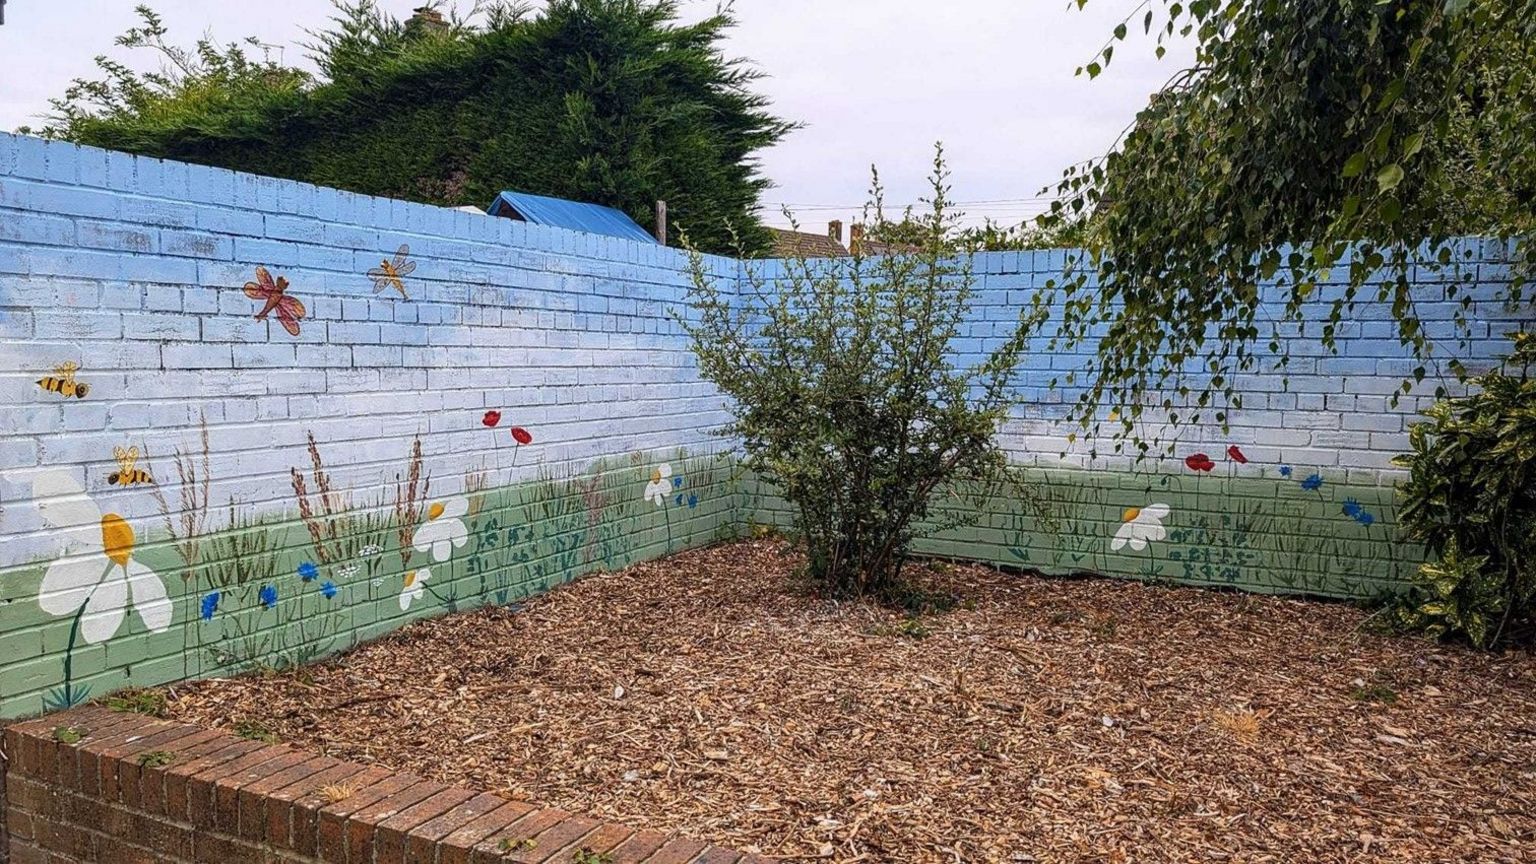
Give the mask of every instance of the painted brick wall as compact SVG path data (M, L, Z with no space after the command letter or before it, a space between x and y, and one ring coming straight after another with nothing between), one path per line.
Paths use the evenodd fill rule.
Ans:
M686 256L676 250L231 172L0 134L0 653L0 715L19 717L119 688L309 659L397 627L409 618L489 602L506 603L574 576L714 539L735 522L730 472L709 432L723 417L711 387L699 382L674 311L684 293ZM305 308L292 334L249 293L261 267ZM367 273L404 247L415 270L380 292ZM132 447L152 482L113 483ZM415 442L421 446L414 514L407 504ZM735 278L736 261L709 259L720 276ZM56 365L74 363L73 390ZM300 481L311 519L300 520Z
M685 313L686 257L675 250L224 171L0 134L0 717L66 707L117 688L306 661L396 628L413 618L490 602L505 604L573 577L713 540L750 521L787 522L787 513L760 484L736 477L724 442L708 434L726 418L717 393L699 379L674 313ZM1020 375L1022 404L1003 441L1023 470L1021 492L998 496L972 526L924 541L922 551L1059 573L1085 572L1272 591L1361 597L1401 588L1422 556L1397 536L1389 460L1437 377L1393 407L1387 397L1411 368L1382 304L1364 304L1343 327L1337 356L1298 339L1287 385L1274 373L1242 381L1248 404L1225 433L1212 425L1182 430L1173 457L1145 462L1090 454L1062 420L1075 391L1049 383L1085 363L1094 346L1052 353L1037 339ZM978 256L976 306L957 347L961 363L981 357L1065 260L1061 250ZM1501 248L1468 240L1458 264L1485 296L1509 278ZM294 334L260 310L259 266L306 307ZM1491 359L1518 322L1492 305L1476 311L1471 352ZM1446 336L1451 308L1427 269L1415 295L1432 335ZM736 292L749 265L770 281L783 275L783 263L706 258L707 268ZM380 292L368 274L405 245L414 270ZM147 483L121 464L135 446Z
M570 862L582 851L616 864L757 864L765 859L651 831L643 831L430 781L412 775L305 753L284 745L265 745L223 732L88 707L9 727L5 734L6 751L15 755L3 804L11 829L8 847L13 864L91 864L146 860L176 864L407 864Z
M1416 366L1398 340L1389 304L1365 301L1339 325L1337 354L1318 344L1316 328L1301 338L1289 327L1293 356L1284 375L1267 371L1238 379L1245 407L1230 414L1228 430L1213 422L1180 428L1146 422L1139 434L1173 443L1173 452L1138 461L1100 439L1095 457L1077 424L1065 420L1082 387L1068 384L1067 374L1086 370L1098 347L1092 339L1067 351L1048 347L1054 324L1048 321L1022 361L1017 388L1022 404L1002 431L1002 444L1022 470L1020 491L996 497L973 526L925 539L918 549L932 554L984 560L1056 574L1084 572L1273 592L1365 597L1400 590L1422 559L1422 551L1398 537L1391 458L1408 447L1407 428L1432 401L1437 384L1456 385L1433 363L1428 377L1394 405L1391 396ZM1493 300L1509 281L1508 250L1497 242L1469 239L1460 243L1449 268L1418 267L1414 298L1427 335L1466 358L1473 372L1488 368L1508 349L1506 334L1531 324ZM989 253L974 258L975 291L971 313L956 344L958 365L977 364L1012 332L1019 311L1063 271L1067 251ZM743 506L753 519L787 526L791 515L766 487L748 483ZM1446 284L1454 278L1474 300L1466 349L1459 349ZM1343 285L1325 285L1304 311L1310 321L1323 321ZM785 264L751 262L743 274L770 285L786 276ZM1278 291L1267 297L1274 321L1282 315ZM739 302L756 302L743 285ZM1045 507L1026 506L1025 495Z

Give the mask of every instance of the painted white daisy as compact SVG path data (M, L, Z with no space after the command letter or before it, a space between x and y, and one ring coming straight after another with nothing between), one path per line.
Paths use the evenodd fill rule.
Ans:
M654 502L658 506L662 506L672 487L670 481L672 470L669 463L664 462L652 470L650 482L645 486L643 498Z
M60 471L44 473L34 480L33 491L45 524L62 538L62 556L47 568L38 594L39 606L54 616L79 615L76 626L87 643L102 643L116 634L131 607L150 631L163 633L171 626L173 609L164 584L150 568L132 559L136 539L132 526L119 514L103 512L69 473Z
M427 521L416 531L414 542L416 551L425 551L430 548L433 560L437 562L449 561L453 549L465 545L468 539L468 531L462 520L468 513L468 503L463 497L457 497L431 503L427 511Z
M1154 503L1141 508L1132 507L1124 511L1121 525L1114 535L1110 545L1111 550L1118 550L1128 545L1132 550L1140 551L1146 548L1149 541L1161 541L1167 536L1167 530L1161 522L1170 514L1169 505L1161 503Z
M402 611L408 610L413 602L423 597L426 591L425 584L431 576L429 568L420 568L420 569L407 572L404 577L403 587L399 599L399 604Z

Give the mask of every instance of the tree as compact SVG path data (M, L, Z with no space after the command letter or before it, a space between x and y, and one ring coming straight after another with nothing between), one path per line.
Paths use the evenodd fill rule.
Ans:
M76 82L57 103L48 134L96 146L295 179L361 192L450 206L486 204L505 188L614 205L649 226L656 200L665 199L674 224L686 228L702 249L721 250L732 246L732 227L751 248L769 242L754 213L759 194L767 185L752 157L794 127L768 113L766 99L751 89L759 73L722 53L720 44L734 20L724 11L692 25L678 24L675 0L554 0L537 16L517 6L491 5L476 19L396 21L367 0L339 2L337 18L309 44L322 78L245 58L250 44L218 46L205 41L192 53L169 47L160 20L141 7L146 24L119 40L119 45L156 50L168 63L163 71L141 77L115 61L99 59L102 80Z
M727 395L734 419L722 432L741 442L745 464L795 508L797 533L807 549L809 575L832 594L896 599L901 567L916 536L973 520L1007 466L994 435L1016 398L1011 387L1027 340L1043 318L1038 309L1024 309L1011 333L988 340L987 353L967 363L952 350L968 311L973 283L968 256L955 256L946 238L954 228L941 149L935 159L930 210L913 218L915 251L879 257L789 261L783 277L769 282L753 273L741 296L718 289L698 255L693 260L692 317L683 320L703 376ZM934 500L954 497L972 502L974 506L946 508L940 519L926 520Z
M1135 23L1162 41L1180 33L1196 40L1196 62L1153 99L1120 145L1102 159L1067 169L1057 190L1063 197L1039 223L1046 230L1088 219L1087 251L1071 260L1061 285L1065 312L1056 347L1071 346L1103 333L1092 369L1076 405L1075 418L1098 433L1097 408L1105 403L1119 409L1118 450L1148 407L1167 414L1175 425L1225 417L1240 405L1239 375L1269 367L1284 370L1295 335L1311 336L1329 346L1357 300L1371 298L1392 304L1400 339L1420 362L1403 393L1440 357L1450 372L1462 372L1469 304L1457 316L1459 337L1438 340L1423 327L1410 279L1415 261L1445 266L1447 300L1468 304L1468 280L1457 277L1458 239L1471 232L1504 239L1516 276L1504 299L1522 309L1536 216L1536 26L1534 0L1297 0L1278 2L1146 0L1081 72L1096 78ZM1273 311L1261 304L1261 285L1277 281L1284 299ZM1343 288L1328 294L1334 276L1343 276Z

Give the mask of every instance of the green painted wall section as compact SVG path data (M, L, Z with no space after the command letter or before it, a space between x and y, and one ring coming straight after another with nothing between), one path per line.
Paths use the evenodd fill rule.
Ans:
M1401 591L1423 559L1422 549L1397 537L1393 488L1350 483L1303 468L1283 474L1276 465L1234 477L1219 474L1018 468L1018 484L994 497L972 525L919 540L918 553L978 561L1058 575L1084 573L1255 591L1363 599ZM750 477L743 480L743 511L757 522L788 529L793 516L764 483ZM1115 537L1124 530L1127 542L1115 549Z
M208 523L226 526L189 544L174 542L163 525L135 525L130 561L149 570L165 587L171 607L168 627L152 627L130 594L127 614L110 637L93 643L84 638L80 624L86 605L74 614L51 615L41 607L39 595L50 561L0 572L0 717L18 717L61 708L129 686L150 686L194 677L219 676L308 662L388 633L413 620L489 604L507 605L589 573L605 571L730 537L738 524L736 480L727 457L677 453L668 458L638 455L595 463L573 476L544 474L534 480L494 488L473 471L463 477L466 493L427 500L412 543L403 545L396 508L382 501L325 511L312 483L309 487L312 521L297 519L298 508L284 515L256 517L237 505L214 508ZM418 551L415 546L432 536L444 537L442 549ZM105 577L114 577L117 565L97 549ZM663 463L671 469L665 478L654 477ZM443 505L434 520L432 504Z

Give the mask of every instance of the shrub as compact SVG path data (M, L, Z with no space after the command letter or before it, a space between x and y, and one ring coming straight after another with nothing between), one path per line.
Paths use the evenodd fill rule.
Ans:
M1019 357L1044 315L1040 306L1025 308L996 335L981 335L977 363L961 366L957 340L968 332L973 283L969 257L946 241L956 221L949 208L942 148L934 160L933 196L907 251L883 257L785 261L783 276L771 282L750 271L739 294L720 292L695 253L692 270L693 319L684 321L703 375L729 397L733 420L722 432L740 439L746 467L773 486L795 509L797 534L808 554L807 569L812 580L835 595L897 597L897 576L915 537L972 521L992 488L1006 477L1007 462L994 437L1014 401L1013 384ZM882 222L878 177L869 211ZM949 499L937 519L925 520L937 498Z
M1408 601L1399 612L1401 622L1437 636L1460 635L1480 648L1529 639L1536 631L1536 465L1536 381L1529 376L1536 359L1536 338L1520 333L1504 367L1476 378L1470 395L1442 400L1425 412L1429 420L1412 427L1410 438L1412 452L1393 460L1411 472L1403 487L1400 520L1408 537L1423 542L1433 560L1421 566Z

